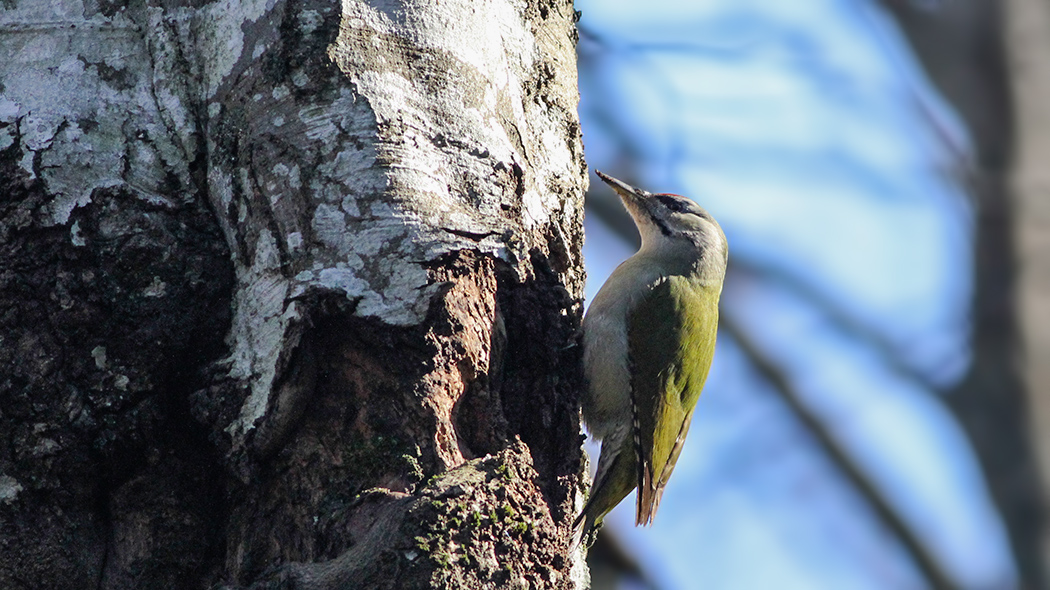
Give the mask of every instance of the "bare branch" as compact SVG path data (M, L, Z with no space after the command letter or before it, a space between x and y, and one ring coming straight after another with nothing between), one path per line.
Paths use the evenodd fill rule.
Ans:
M841 445L817 415L804 403L786 375L755 343L751 337L733 319L731 315L723 312L720 319L720 329L737 343L762 377L766 379L811 434L820 448L873 509L880 520L913 558L917 566L934 589L949 589L957 586L932 553L886 499L877 486Z

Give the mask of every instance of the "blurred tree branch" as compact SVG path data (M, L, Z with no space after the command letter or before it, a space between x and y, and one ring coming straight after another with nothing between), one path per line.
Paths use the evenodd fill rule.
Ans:
M623 587L627 583L639 590L661 590L659 585L651 579L631 552L620 543L619 539L606 528L601 528L595 542L588 550L587 559L591 577L591 590L609 590Z
M932 553L912 529L889 503L877 486L841 445L819 416L810 410L784 372L772 360L768 358L752 338L724 309L720 316L720 330L738 345L759 374L769 383L813 437L818 446L833 463L854 488L868 503L878 518L904 547L930 585L936 589L949 589L957 586Z

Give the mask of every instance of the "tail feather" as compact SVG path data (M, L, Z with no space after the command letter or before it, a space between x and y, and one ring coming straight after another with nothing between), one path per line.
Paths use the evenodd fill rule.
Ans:
M648 461L643 461L641 483L639 487L636 520L636 525L651 525L653 519L661 501L664 490L682 450L687 432L692 419L692 413L689 413L680 428L674 444L657 480L653 481L651 466Z
M647 461L642 461L642 467L639 471L640 475L640 481L636 497L637 501L636 506L636 526L643 525L650 525L662 492L662 487L657 487L653 485L651 466Z
M580 540L593 542L594 533L601 526L604 516L635 488L637 479L635 473L637 461L633 450L627 442L627 433L616 433L603 441L596 476L586 503L574 523L574 531L580 531Z
M597 532L603 523L599 516L592 511L588 511L586 505L584 509L577 517L573 524L573 540L572 548L575 549L578 545L583 544L586 548L593 544L596 539Z

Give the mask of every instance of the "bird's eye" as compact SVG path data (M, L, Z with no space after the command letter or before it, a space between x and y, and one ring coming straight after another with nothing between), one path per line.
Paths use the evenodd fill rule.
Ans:
M659 194L654 197L671 211L675 213L694 215L703 219L709 219L708 215L697 207L690 201L683 198L667 194Z
M655 196L662 204L672 211L677 213L692 212L687 210L686 205L681 200L670 195L659 194Z

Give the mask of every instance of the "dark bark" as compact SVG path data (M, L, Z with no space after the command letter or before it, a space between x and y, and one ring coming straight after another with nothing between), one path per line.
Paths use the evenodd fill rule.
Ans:
M0 586L35 588L178 586L184 580L214 575L223 537L214 520L224 510L223 469L205 429L190 417L190 396L203 382L202 368L224 353L223 338L229 328L232 267L217 222L199 195L173 207L153 206L120 190L95 192L92 203L74 211L67 225L47 228L38 221L46 203L44 187L16 165L22 155L15 144L0 154L0 243L0 433L0 470L21 489L0 504L4 526L0 531ZM131 580L130 565L143 572Z
M378 3L287 0L269 6L202 2L91 3L81 20L25 22L39 16L19 1L2 3L17 16L0 24L0 47L10 48L9 70L0 69L0 266L0 588L575 588L586 574L569 545L582 461L577 395L581 381L578 333L582 307L582 193L586 180L576 116L571 3L556 1L487 5L527 57L502 46L504 60L475 61L437 46L455 36L420 26L492 23L470 3ZM51 52L21 50L47 42L68 44L77 58L50 66ZM119 64L91 53L98 48L135 56ZM38 87L17 77L29 67L41 73Z

